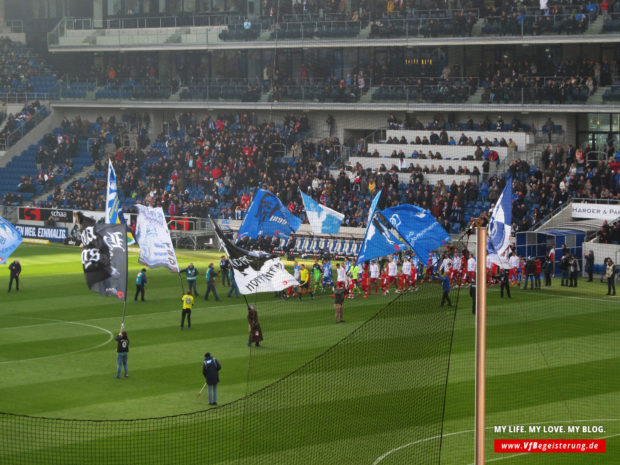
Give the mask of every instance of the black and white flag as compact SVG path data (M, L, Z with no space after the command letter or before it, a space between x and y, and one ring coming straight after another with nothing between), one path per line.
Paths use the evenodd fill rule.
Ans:
M88 287L93 291L97 292L103 296L115 296L122 300L126 300L127 282L127 243L126 226L122 224L96 224L83 227L80 233L82 245L82 253L81 258L85 277Z
M291 286L298 286L299 282L289 273L286 270L284 264L279 257L263 252L248 251L236 246L226 239L218 226L213 222L214 227L220 243L226 254L231 264L234 274L234 278L241 294L245 295L266 292L274 292L284 290Z

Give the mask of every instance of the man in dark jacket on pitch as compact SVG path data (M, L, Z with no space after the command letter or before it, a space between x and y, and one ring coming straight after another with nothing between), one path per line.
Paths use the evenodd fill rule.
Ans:
M536 268L535 259L529 256L525 265L525 275L526 273L524 289L525 290L527 289L528 281L530 282L530 289L533 290L534 288L534 279Z
M553 264L553 262L549 256L547 256L544 263L543 264L543 270L545 277L545 285L546 287L550 287L552 282Z
M9 266L10 274L10 280L8 290L9 293L11 290L13 281L15 280L16 286L16 290L19 291L19 277L21 273L21 265L18 260L14 260Z
M500 275L500 297L503 298L504 296L504 290L506 291L508 299L509 298L511 298L510 287L510 274L508 269L502 269Z
M221 365L218 360L211 356L212 355L208 352L204 354L205 359L203 362L202 372L208 387L209 401L209 405L217 405L217 385L219 382L219 370L221 369Z
M588 276L588 281L586 282L591 282L593 281L594 259L594 254L592 250L591 250L586 254L585 259L585 270Z

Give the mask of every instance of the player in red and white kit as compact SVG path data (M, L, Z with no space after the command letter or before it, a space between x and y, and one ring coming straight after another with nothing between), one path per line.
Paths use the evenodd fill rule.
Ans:
M419 262L415 256L411 258L411 275L410 273L411 279L411 285L416 291L416 283L417 279Z
M456 282L459 286L462 281L462 256L457 252L455 252L452 258L451 277L451 282Z
M337 287L342 287L346 289L345 285L347 280L345 267L339 263L337 265L337 281L336 283Z
M509 263L509 280L513 286L517 283L517 271L519 267L521 259L516 255L518 254L514 253L512 254L511 254L508 261Z
M369 267L365 264L362 271L361 276L361 289L364 294L362 297L367 298L369 293L370 287Z
M411 262L408 257L404 257L401 272L399 276L399 281L401 290L407 290L411 283L411 272L412 266Z
M476 260L473 254L470 254L470 255L467 261L467 280L469 284L473 283L475 281L476 265Z
M439 266L439 273L444 276L448 276L448 278L451 274L452 266L452 261L447 252L445 252L443 258L440 265Z
M492 259L490 255L487 255L486 262L487 283L488 285L492 285L494 284L496 280L496 276L498 276L498 268L497 264L493 263Z
M388 271L388 282L387 293L389 293L390 286L394 283L397 293L399 292L398 283L398 265L397 258L393 257L388 263L387 267Z
M377 295L380 282L380 270L378 265L375 260L371 260L369 268L369 278L370 276L369 290L371 289L374 283L375 291Z
M381 287L384 297L389 291L389 277L387 272L388 271L384 269L380 276L381 282Z

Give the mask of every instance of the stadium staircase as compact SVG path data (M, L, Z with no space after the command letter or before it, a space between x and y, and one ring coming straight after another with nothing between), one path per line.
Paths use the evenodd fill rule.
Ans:
M485 89L481 87L480 87L476 89L476 90L469 98L465 103L465 105L480 104L482 100L482 96L483 94Z
M9 192L17 192L17 186L22 176L35 178L39 172L36 166L35 159L38 148L43 144L44 135L51 133L55 136L63 131L58 127L62 119L58 116L49 116L45 120L11 149L11 151L20 145L20 153L14 153L0 172L0 197ZM85 137L78 140L78 155L73 160L73 173L69 176L64 176L57 174L54 178L53 185L59 185L66 186L75 179L83 176L92 172L92 157L88 148L88 141ZM22 198L27 201L39 200L50 195L49 187L47 190L35 183L35 193L25 192L21 193Z
M587 102L588 105L602 105L607 103L603 101L603 96L608 89L610 89L610 87L598 87L593 94L591 94Z
M7 193L17 191L17 185L22 176L36 176L37 172L35 164L36 147L33 152L26 151L34 141L39 141L45 135L60 124L61 118L55 114L51 113L14 145L7 150L5 154L0 160L0 199ZM24 199L32 196L32 194L23 194Z
M604 15L598 15L596 19L593 21L585 32L586 35L590 35L601 34L603 33L603 28L605 17Z

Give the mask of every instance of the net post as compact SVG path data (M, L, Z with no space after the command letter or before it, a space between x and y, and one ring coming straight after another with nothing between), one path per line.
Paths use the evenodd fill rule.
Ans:
M476 273L476 363L475 386L476 395L475 404L475 465L483 465L485 462L485 415L486 367L486 301L487 283L486 268L487 246L487 227L476 227L477 250Z

